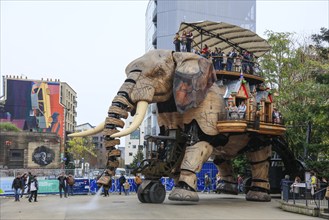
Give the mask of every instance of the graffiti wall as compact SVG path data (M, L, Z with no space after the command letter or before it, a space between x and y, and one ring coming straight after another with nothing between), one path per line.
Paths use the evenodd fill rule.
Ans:
M48 132L52 132L56 133L63 138L64 108L60 103L60 82L54 82L34 81L14 79L6 79L6 102L4 108L0 113L0 118L1 122L11 122L21 129L27 131Z

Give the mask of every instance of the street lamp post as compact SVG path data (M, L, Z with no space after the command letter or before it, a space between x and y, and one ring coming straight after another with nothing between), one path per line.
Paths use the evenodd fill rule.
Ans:
M63 139L63 143L61 149L61 156L60 154L61 160L61 169L64 169L65 168L64 163L65 165L64 154L66 147L66 142L67 128L67 124L66 126L68 112L71 110L64 105L64 120L63 133L64 131Z

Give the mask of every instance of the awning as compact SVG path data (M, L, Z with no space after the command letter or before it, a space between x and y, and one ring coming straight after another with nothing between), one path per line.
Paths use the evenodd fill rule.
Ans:
M192 46L193 48L201 50L206 43L210 49L214 50L215 47L220 48L227 54L233 47L239 51L246 50L253 53L256 57L260 57L271 49L267 41L262 38L255 33L247 29L242 28L238 26L222 22L203 21L199 22L190 23L182 22L180 26L179 31L180 37L185 29L186 33L188 33L188 31L192 31L194 43L193 41Z

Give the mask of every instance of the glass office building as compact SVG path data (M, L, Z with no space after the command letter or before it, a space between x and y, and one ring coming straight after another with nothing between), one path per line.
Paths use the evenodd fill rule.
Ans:
M153 49L170 49L174 50L173 37L178 30L181 22L194 22L207 20L217 22L224 22L240 26L255 32L256 30L256 0L246 0L242 1L224 0L217 1L209 0L198 1L160 0L150 0L146 12L146 39L145 46L146 51Z

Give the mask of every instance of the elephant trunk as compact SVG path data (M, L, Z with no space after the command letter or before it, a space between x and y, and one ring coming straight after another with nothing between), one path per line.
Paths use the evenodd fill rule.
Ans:
M128 112L132 111L134 105L129 102L125 94L119 92L117 96L113 99L112 104L109 108L108 112L108 116L105 121L104 125L105 124L103 132L104 138L104 145L108 152L108 159L106 167L107 169L105 174L110 176L114 176L116 168L119 166L119 162L116 158L121 156L121 151L115 148L115 145L120 145L120 139L115 139L112 135L119 132L118 128L123 128L125 124L122 118L125 119L128 117ZM98 181L99 184L103 184L102 182Z

